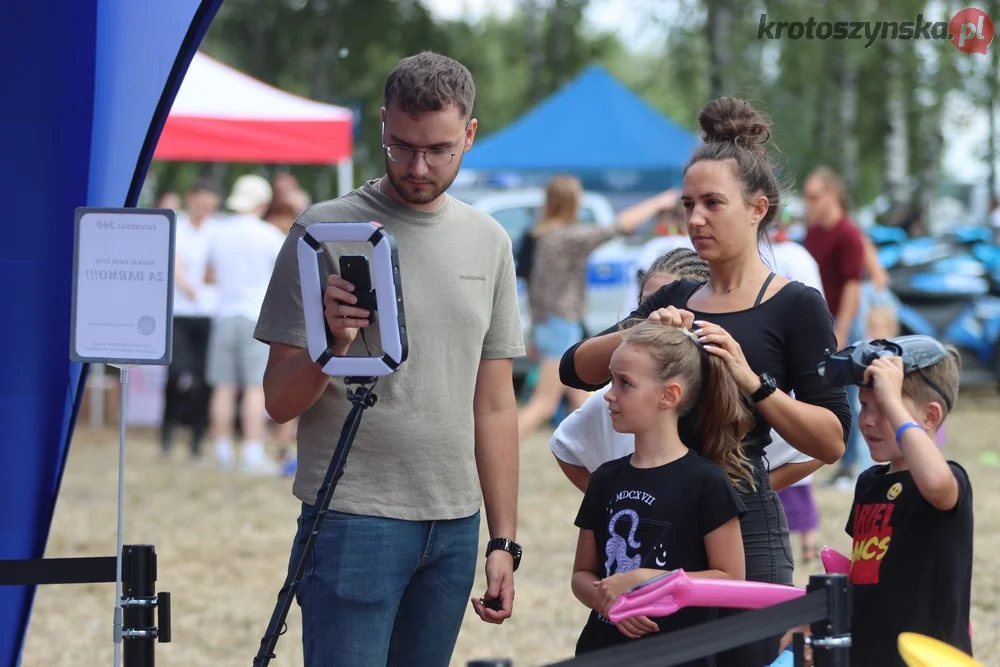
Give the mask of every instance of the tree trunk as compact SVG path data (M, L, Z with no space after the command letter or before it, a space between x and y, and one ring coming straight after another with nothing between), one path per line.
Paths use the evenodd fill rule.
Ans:
M707 0L706 36L709 53L709 98L714 99L726 95L728 90L727 74L731 62L730 45L731 41L732 9L727 0Z
M529 89L529 101L531 105L541 100L544 94L541 79L541 75L544 65L544 56L540 31L540 22L541 14L538 0L523 0L522 4L525 23L526 36L531 65Z
M953 84L953 56L951 50L944 50L935 57L936 70L926 77L928 84L925 91L929 103L925 105L921 117L921 137L923 141L922 158L919 179L919 207L920 217L929 232L934 231L929 228L933 222L931 215L936 189L940 176L940 166L944 145L942 126L944 107L947 93ZM944 8L945 15L953 15L955 7L953 2L946 2Z
M900 40L882 40L885 51L887 80L885 101L887 122L888 126L885 141L885 173L886 193L894 210L909 201L908 183L908 163L907 102L902 59L899 54Z
M551 12L550 49L548 68L551 78L550 90L554 90L560 86L566 77L565 64L567 49L567 34L566 5L566 0L555 0Z
M841 157L839 167L845 191L851 201L857 195L860 177L859 158L859 143L857 133L858 95L857 91L858 75L858 67L855 58L845 49L836 50L838 105L839 152Z

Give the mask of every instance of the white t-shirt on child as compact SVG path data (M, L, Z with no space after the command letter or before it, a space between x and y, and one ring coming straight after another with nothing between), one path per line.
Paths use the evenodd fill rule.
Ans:
M586 467L591 473L603 463L630 455L634 450L634 435L618 433L613 429L605 395L611 389L609 384L591 395L580 408L565 418L557 428L551 439L551 449L558 458L568 464ZM787 463L800 463L811 462L812 458L796 450L772 430L772 443L765 448L765 457L770 471Z

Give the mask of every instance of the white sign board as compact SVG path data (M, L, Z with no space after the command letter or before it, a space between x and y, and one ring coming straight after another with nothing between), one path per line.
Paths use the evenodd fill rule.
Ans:
M76 212L70 359L86 363L169 365L172 354L173 294L176 215L171 209L97 208L78 208Z

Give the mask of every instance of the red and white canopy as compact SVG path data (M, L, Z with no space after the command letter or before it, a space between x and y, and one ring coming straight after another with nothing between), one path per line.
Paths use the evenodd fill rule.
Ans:
M179 90L158 143L154 158L159 160L228 162L332 164L352 159L353 114L349 109L310 100L278 89L250 77L199 52L194 57Z

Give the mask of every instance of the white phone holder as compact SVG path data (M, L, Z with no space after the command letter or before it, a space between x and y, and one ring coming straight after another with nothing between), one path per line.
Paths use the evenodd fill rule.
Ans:
M298 261L308 349L311 359L323 367L323 372L331 376L354 378L372 378L392 374L408 357L408 349L398 257L394 239L376 222L329 222L309 225L298 242ZM382 356L334 356L332 348L333 338L326 324L323 301L329 270L322 243L369 242L372 246L373 291L378 314Z

